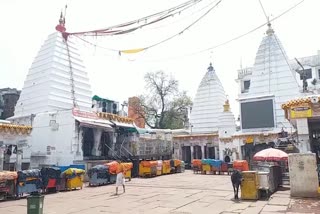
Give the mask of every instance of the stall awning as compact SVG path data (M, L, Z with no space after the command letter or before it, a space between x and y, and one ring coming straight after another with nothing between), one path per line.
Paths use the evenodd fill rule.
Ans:
M134 124L126 123L125 123L114 121L111 122L115 124L113 125L119 126L117 127L121 127L125 129L130 132L138 132Z
M125 123L114 121L111 122L113 123L117 126L128 128L134 128L135 130L135 126L133 124Z
M96 119L86 118L74 116L75 120L78 120L76 121L80 122L80 126L83 126L92 128L97 127L106 129L112 131L113 129L111 125L113 124L110 121L106 120Z

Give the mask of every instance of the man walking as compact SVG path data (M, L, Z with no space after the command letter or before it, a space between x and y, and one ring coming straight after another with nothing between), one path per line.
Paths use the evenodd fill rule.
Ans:
M120 162L119 165L117 172L116 185L116 196L118 193L118 188L121 184L123 187L123 193L125 193L125 183L124 168L122 164Z

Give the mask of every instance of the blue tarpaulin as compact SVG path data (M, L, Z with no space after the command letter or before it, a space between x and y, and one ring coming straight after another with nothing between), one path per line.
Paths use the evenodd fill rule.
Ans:
M218 168L220 168L222 163L222 160L208 159L203 159L201 160L202 164L204 164L208 165Z

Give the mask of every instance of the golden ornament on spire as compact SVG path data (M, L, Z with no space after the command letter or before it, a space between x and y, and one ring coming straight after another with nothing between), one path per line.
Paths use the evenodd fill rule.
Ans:
M230 107L229 100L226 100L224 106L223 104L224 110L224 112L226 112L230 111Z

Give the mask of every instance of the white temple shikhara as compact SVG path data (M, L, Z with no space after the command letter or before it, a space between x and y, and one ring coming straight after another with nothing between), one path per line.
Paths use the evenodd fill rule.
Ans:
M226 97L224 89L211 63L210 64L206 73L199 85L194 101L190 117L190 121L192 128L192 133L198 134L203 133L207 133L205 134L216 132L218 131L219 117L220 113L223 111L223 105L227 98Z
M288 100L296 97L300 95L298 81L297 83L295 72L291 69L287 55L280 41L269 23L266 35L261 42L257 52L251 78L250 79L250 86L248 92L241 94L240 99L244 99L248 97L255 97L272 96L274 99L274 107L275 123L274 128L291 128L291 126L285 118L281 105Z
M27 116L28 115L53 111L71 109L76 106L78 108L82 110L90 110L92 94L88 76L83 63L74 42L72 42L72 37L68 38L68 43L62 36L61 32L55 32L49 36L42 46L32 64L27 76L19 99L15 109L15 117Z
M199 85L194 101L190 117L190 134L184 135L178 135L174 137L175 148L176 156L182 159L188 163L191 163L192 159L211 158L218 159L223 158L224 148L219 148L220 144L219 138L221 137L226 141L230 142L231 136L235 132L236 128L234 116L230 110L229 103L223 87L211 63L210 64L207 71Z
M283 104L289 100L302 96L302 91L297 78L296 71L292 69L292 62L289 61L285 51L280 41L269 23L266 35L262 40L258 49L253 67L243 68L238 71L239 94L240 114L240 130L236 131L235 120L228 103L222 86L211 65L210 66L198 89L194 102L194 106L191 113L190 122L192 129L192 133L188 135L175 136L175 148L180 147L180 156L184 160L189 163L195 158L214 158L224 160L227 156L231 159L251 158L254 153L271 145L280 146L279 142L287 140L286 133L291 133L295 131L293 127L288 121L282 108ZM297 146L300 151L306 151L306 147L301 144ZM304 124L298 124L300 127Z
M240 107L241 130L234 135L234 141L241 145L243 155L249 158L254 153L272 144L278 146L281 138L281 133L286 132L290 134L294 132L294 128L287 120L281 107L283 103L291 99L301 96L298 80L296 78L296 73L291 67L290 62L280 41L269 23L266 35L261 42L256 55L254 66L250 68L245 68L238 71L238 81L240 85L240 93L239 97Z

